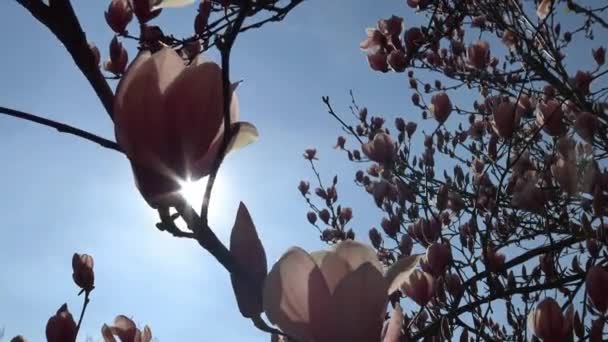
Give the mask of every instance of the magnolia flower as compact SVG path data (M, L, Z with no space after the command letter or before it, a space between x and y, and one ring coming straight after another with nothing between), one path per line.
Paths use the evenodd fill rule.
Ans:
M73 275L73 279L76 284L77 285L84 290L90 292L94 287L94 270L93 272L94 261L92 257L86 254L80 254L74 253L72 261Z
M120 315L115 318L114 325L110 327L105 324L103 325L101 330L104 342L116 342L114 335L118 337L120 342L150 342L152 338L151 329L146 325L142 331L138 329L133 321L124 315Z
M77 325L68 309L67 304L63 304L58 310L56 314L49 319L46 326L46 334L47 342L75 342L77 333Z
M496 132L500 137L508 139L512 137L513 133L519 125L520 117L516 110L516 106L512 102L501 102L498 106L493 115L494 120L493 123L493 127Z
M273 267L266 280L264 291L264 310L269 320L280 327L284 332L300 341L370 341L379 339L387 301L387 284L383 276L382 269L373 250L359 243L348 240L338 244L334 250L326 252L322 251L309 254L299 248L295 247L286 252ZM365 288L365 296L360 294Z
M155 54L143 50L130 66L118 86L114 104L115 133L117 141L131 162L137 185L144 199L154 208L175 203L180 183L190 180L194 181L208 175L218 156L224 133L223 116L224 112L221 69L217 64L196 59L188 67L174 50L165 48ZM233 93L230 110L233 134L227 150L245 145L254 140L257 135L254 125L238 122L239 112L237 98Z
M576 161L571 158L559 158L551 167L551 171L555 179L563 191L570 195L575 194L577 190L577 186L578 176Z
M589 143L593 143L593 137L598 127L598 122L597 117L593 113L587 112L581 112L576 114L574 125L575 130L580 137L584 140Z
M536 309L531 311L528 317L528 326L533 332L535 336L547 342L557 341L561 341L569 335L572 329L574 313L572 305L569 306L566 312L566 315L564 315L558 303L553 298L546 298L537 305Z
M379 341L389 292L397 287L393 284L402 281L402 275L413 268L417 262L417 257L412 256L401 259L387 271L385 276L374 250L350 239L337 244L332 250L314 252L310 254L297 247L291 248L276 262L266 279L264 289L264 310L268 319L282 329L285 333L301 342L313 341L318 342L347 341Z
M534 213L543 213L546 198L543 190L536 186L538 180L536 176L533 175L529 176L525 175L517 178L513 191L513 195L511 201L511 206Z
M590 90L590 83L591 83L593 79L592 75L588 72L584 72L579 70L571 80L571 84L574 86L575 90L579 92L580 94L585 95L589 94Z
M467 50L468 58L468 63L472 66L478 69L485 69L490 62L490 47L487 41L476 41L469 46Z
M431 110L435 118L439 123L443 123L446 121L452 110L452 105L450 100L448 96L445 92L440 92L432 97L431 102L432 105Z
M420 306L424 306L434 296L436 284L435 278L428 273L419 270L415 270L406 278L401 288L402 292L408 297L409 297Z
M606 290L606 286L608 283L608 271L597 265L590 268L587 272L586 280L585 282L587 293L594 307L601 313L605 313L608 309L608 293Z
M104 69L116 75L122 75L127 67L128 59L128 54L126 50L118 40L115 36L110 43L109 52L110 58L104 64Z
M390 164L394 160L396 153L396 149L395 145L389 134L383 133L379 133L374 136L373 140L369 142L362 145L362 152L372 160L379 163L385 163Z
M543 127L548 134L552 136L558 136L564 133L565 128L562 122L562 118L564 114L560 104L557 100L552 99L545 102L542 102L538 104L536 119L538 125Z

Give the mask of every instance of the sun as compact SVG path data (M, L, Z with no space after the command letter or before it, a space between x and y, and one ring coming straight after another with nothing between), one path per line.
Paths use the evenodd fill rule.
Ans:
M208 179L208 176L196 181L188 181L181 183L181 188L180 193L189 204L198 212L200 211ZM213 203L220 203L226 198L226 190L225 183L221 177L216 177L212 192L211 205L209 214L213 216Z

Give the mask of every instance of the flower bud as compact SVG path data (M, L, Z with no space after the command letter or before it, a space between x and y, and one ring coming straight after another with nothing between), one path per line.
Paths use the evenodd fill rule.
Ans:
M608 309L608 291L606 291L606 287L608 284L608 272L600 266L596 265L591 267L587 272L587 274L585 282L587 293L594 307L601 313L605 313Z
M375 228L373 228L369 230L369 238L374 248L379 249L382 244L383 240L381 235L377 229Z
M326 209L324 209L320 211L319 214L320 219L325 223L328 224L330 218L330 214L328 210Z
M557 136L561 135L565 132L565 128L562 122L563 112L559 101L552 99L538 105L538 108L536 118L537 123L539 126L543 126L544 130L551 136Z
M9 341L12 342L27 342L27 341L22 335L18 335L14 337Z
M133 13L129 4L127 0L112 0L105 14L105 18L108 25L115 33L120 34L125 33L126 28L128 24L129 24L133 17Z
M96 66L99 66L101 57L100 54L100 52L96 45L93 43L88 43L90 49L92 53L94 58L94 62Z
M590 91L590 84L593 79L590 73L588 72L584 72L579 70L571 81L576 91L583 95L588 95Z
M195 18L194 25L194 30L197 35L202 36L204 33L207 26L212 6L211 1L202 1L199 6L198 12Z
M605 62L605 55L606 53L604 48L602 47L600 47L596 49L592 49L592 54L595 61L598 65L598 66L602 66Z
M458 275L453 273L450 273L446 278L446 288L449 294L455 297L459 296L462 293L464 289L461 281Z
M553 176L559 185L562 191L568 194L572 195L577 192L577 180L578 182L577 166L575 161L571 159L559 158L551 167L551 171Z
M309 193L310 183L302 180L299 184L298 187L298 189L303 196L304 196Z
M405 129L407 133L409 138L414 134L417 128L417 124L415 122L409 121L411 122L408 122Z
M342 136L340 136L337 138L337 142L335 147L334 148L344 149L345 143L346 143L346 139Z
M307 214L307 218L309 222L310 223L314 225L315 224L317 220L317 216L314 212L310 211Z
M348 207L344 207L346 208L342 208L339 214L339 217L340 221L345 223L349 222L352 218L353 214L352 212L352 208Z
M76 323L68 309L67 304L63 304L58 310L56 314L49 319L46 328L46 334L47 342L76 342L77 328Z
M159 15L162 9L153 9L155 3L158 3L158 1L142 0L130 0L133 11L140 22L140 23L145 24L145 23Z
M86 254L80 254L74 253L72 261L73 275L73 279L77 286L88 292L90 292L94 287L94 270L93 272L94 261L92 257Z
M389 68L388 62L387 61L388 55L382 51L378 51L378 52L371 54L367 55L370 68L375 71L386 72L388 72Z
M116 75L122 75L125 71L127 66L128 60L128 54L126 50L118 40L115 36L111 41L109 50L110 52L110 59L104 63L104 70L114 73Z
M316 149L310 148L311 149L306 149L303 155L305 159L312 161L313 160L317 160L316 155L317 152Z
M399 249L403 256L410 256L413 248L413 241L411 237L407 234L403 234L405 235L402 235L399 243Z
M404 41L405 45L408 55L411 55L423 42L424 37L419 27L414 27L407 30L404 34Z
M432 105L431 110L435 118L440 124L445 122L450 114L452 110L452 105L450 100L448 96L445 92L440 92L432 97L431 102Z

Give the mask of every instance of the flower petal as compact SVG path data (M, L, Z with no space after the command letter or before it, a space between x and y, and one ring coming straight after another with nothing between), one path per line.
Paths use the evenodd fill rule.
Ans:
M304 341L316 339L319 334L323 334L330 330L331 322L329 315L329 308L330 294L320 269L316 265L310 255L300 248L294 247L287 251L275 264L265 280L264 289L264 310L269 320L291 336Z
M389 286L388 290L388 294L392 294L394 292L399 289L411 272L412 273L414 271L422 255L418 254L401 258L390 267L385 274L385 278Z

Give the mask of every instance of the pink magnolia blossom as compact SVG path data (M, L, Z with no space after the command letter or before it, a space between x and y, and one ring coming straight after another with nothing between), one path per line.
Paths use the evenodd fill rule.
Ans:
M488 42L484 41L476 41L469 46L467 50L468 59L468 63L472 66L478 69L485 69L490 62L490 47Z
M416 269L414 272L410 273L401 287L403 293L419 305L422 306L426 305L435 294L436 282L435 278L428 273Z
M373 249L350 239L337 244L332 250L315 252L310 254L297 247L291 248L276 262L265 281L264 294L264 310L269 320L281 328L284 332L302 342L361 341L377 341L381 335L382 324L387 302L388 283L383 274L382 268ZM361 295L361 291L365 291L365 295Z
M380 50L383 49L386 44L386 38L381 31L375 28L366 28L366 34L367 36L365 40L360 43L360 48L368 54L374 54Z
M438 276L439 275L443 274L446 268L452 261L452 257L450 245L443 243L433 243L427 248L426 255L426 265L428 268L428 272Z
M530 173L532 172L528 170L527 174L517 178L513 191L513 195L511 201L511 206L534 213L543 213L544 207L546 201L546 197L542 189L537 186L538 178L534 175Z
M516 110L516 106L511 102L501 102L498 106L493 115L494 120L493 123L493 127L496 132L500 137L508 139L512 137L514 132L519 125L520 117Z
M404 36L404 41L406 49L409 54L413 53L423 42L424 36L420 28L414 27L405 31Z
M431 110L436 120L440 123L444 123L449 116L452 110L452 104L448 96L444 91L434 95L431 100L432 105Z
M120 315L115 318L114 325L110 327L105 324L103 325L101 330L104 342L117 342L115 336L117 336L120 342L150 342L152 339L151 329L146 325L143 330L138 329L133 320L123 315Z
M390 164L394 160L396 153L396 148L395 144L389 134L383 133L377 133L372 140L362 145L362 152L372 160L379 163L386 164Z
M93 272L94 261L92 257L86 254L80 254L74 253L72 261L73 275L73 279L76 284L77 285L84 290L90 292L94 287L94 270Z
M573 325L573 320L574 314L573 307L569 306L565 315L557 302L551 298L546 298L540 302L535 309L531 311L528 317L528 326L533 332L535 336L547 342L558 341L564 340L571 332Z
M562 135L565 131L565 127L562 121L564 114L559 101L554 99L549 100L538 104L536 119L538 125L543 127L548 134L552 136L557 136Z
M392 313L390 319L386 321L382 329L381 342L400 342L403 335L402 329L404 321L403 312L399 303L396 303Z
M46 326L46 334L47 342L75 342L77 333L77 325L68 309L67 304L63 304L58 310L56 314L49 319Z
M137 185L144 199L153 207L169 205L178 199L177 194L181 183L190 180L194 181L209 174L218 155L224 132L222 78L221 70L217 64L198 59L187 67L184 62L174 50L165 48L153 54L147 51L142 51L128 69L118 86L114 104L116 139L131 162ZM233 135L228 149L239 147L251 142L257 133L252 125L247 123L237 123L239 112L237 98L234 94L230 110Z
M592 55L595 61L598 65L599 66L603 66L601 65L605 64L605 60L606 50L602 47L600 47L596 49L592 49Z
M601 313L605 313L608 309L608 294L606 287L608 284L608 271L597 265L590 268L587 272L586 281L585 281L587 293L594 307Z
M575 130L580 137L584 140L589 143L593 143L593 138L598 128L598 121L596 115L592 113L588 112L581 112L576 114L574 125Z
M590 85L593 79L593 78L589 72L584 72L579 70L571 80L571 82L574 87L576 91L583 95L588 95L590 91Z
M551 171L553 176L560 187L565 193L572 195L577 192L578 172L576 161L571 158L565 158L561 157L551 166Z
M115 33L121 34L125 32L127 26L133 18L133 13L128 0L112 0L105 14L105 18L108 25Z

